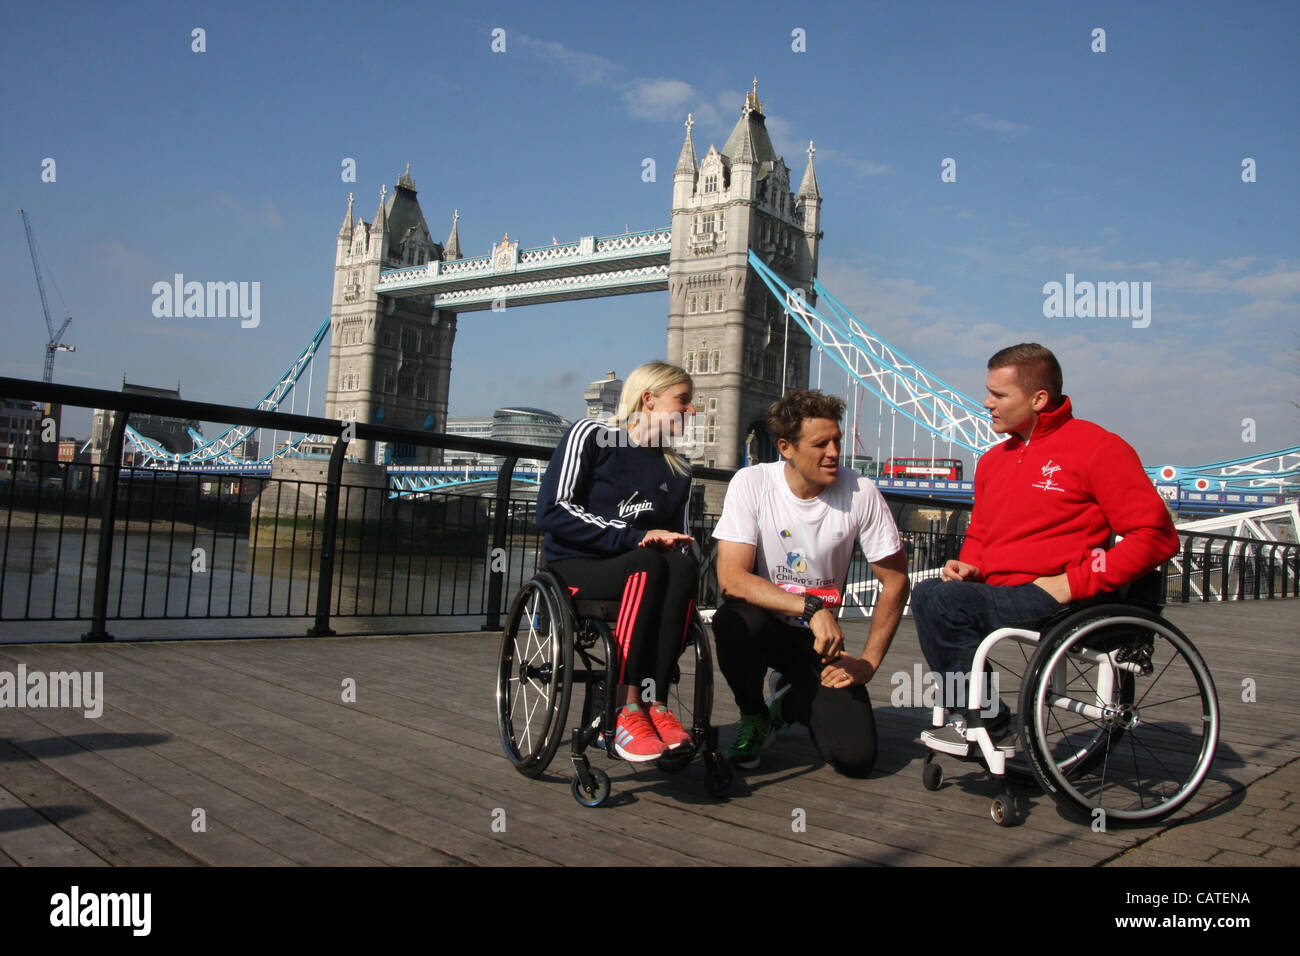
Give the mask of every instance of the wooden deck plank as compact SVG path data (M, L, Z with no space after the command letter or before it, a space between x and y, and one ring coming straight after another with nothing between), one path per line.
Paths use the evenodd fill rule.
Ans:
M4 740L0 740L0 759L7 787L30 807L35 808L60 831L65 833L105 861L147 866L197 864L197 860L138 822L125 816L94 794L78 786Z
M79 842L51 823L49 819L4 787L0 787L0 851L19 864L26 866L54 866L101 867L109 864Z
M7 728L4 735L26 753L50 766L78 786L98 795L125 815L142 823L202 862L218 863L225 859L238 859L246 865L282 865L290 861L238 831L222 828L203 834L193 834L190 828L192 804L179 799L165 789L123 768L94 749L96 741L85 746L72 735L66 735L40 721L30 720L13 731Z
M0 818L24 825L0 831L0 865L48 862L40 853L116 862L490 864L775 864L1084 865L1114 857L1159 826L1097 834L1064 815L1043 794L1032 798L1024 826L996 829L986 815L994 784L975 769L946 762L946 786L934 794L920 788L918 735L929 713L888 707L889 682L873 686L881 748L876 772L865 780L847 780L824 765L801 730L786 731L759 771L743 776L733 800L717 803L704 794L699 761L675 777L592 754L614 780L610 806L596 810L578 807L569 795L567 743L543 778L531 781L514 772L500 753L492 698L497 634L240 641L178 641L107 645L0 645L0 670L24 660L32 669L105 671L106 709L98 721L60 710L0 710L0 760L12 768L0 797ZM1300 600L1168 608L1167 617L1192 637L1215 675L1224 721L1218 762L1193 807L1219 800L1300 753L1300 737L1291 733L1300 703L1290 691L1300 679ZM912 621L906 619L884 669L907 672L920 657ZM719 677L714 716L726 745L734 731L735 706ZM209 833L191 833L189 809L202 804L207 796ZM860 647L868 625L858 620L848 624L850 648ZM341 678L357 680L357 703L340 700ZM492 832L492 811L505 810L506 833ZM806 832L791 829L794 809L806 811ZM1255 680L1256 701L1241 700L1244 679Z
M427 804L431 788L445 801L464 803L469 800L469 805L445 813L447 825L465 827L468 813L472 808L474 820L481 821L481 832L488 833L491 810L495 808L493 795L470 781L464 781L474 789L467 790L465 784L447 783L445 774L412 773L409 749L406 745L394 745L391 740L393 728L391 724L379 728L375 746L365 742L359 747L338 736L329 741L317 741L328 748L327 753L310 755L315 760L361 762L374 766L375 753L386 752L391 759L387 771L403 771L403 782L412 789L410 797L420 805ZM313 713L322 708L321 713L342 711L353 717L359 716L350 706L305 697L291 706L296 710L306 708ZM590 862L622 863L627 861L626 850L620 843L602 851L589 846L586 851ZM227 705L240 694L247 681L238 674L213 684ZM539 807L544 812L523 837L527 841L534 832L541 831L541 836L554 842L554 834L547 836L545 831L552 829L547 818L553 808ZM294 740L318 722L314 720L303 720L295 731L280 735L283 739ZM445 765L461 765L464 761L458 751L465 748L456 743ZM192 668L192 661L186 659L171 662L178 668ZM671 862L694 862L689 858L680 856ZM499 853L501 843L493 843L490 847ZM422 738L409 732L417 745ZM528 818L529 808L523 807L524 819ZM162 660L156 654L151 657L156 663ZM567 804L577 809L566 795Z
M305 740L315 729L307 722L286 726L281 733L266 733L268 719L264 716L252 722L227 721L223 730L211 729L215 743L254 760L270 761L269 772L352 813L372 802L388 804L394 795L394 778L388 775L398 771L408 793L406 811L419 811L415 821L421 821L431 813L442 818L443 825L454 829L466 828L465 791L447 786L431 793L428 779L410 773L410 755L394 754L387 763L376 762L368 748L318 746ZM202 719L231 709L231 694L224 688L213 691L199 691L189 702L200 727L209 727ZM490 839L479 839L479 833L487 833L490 816L480 813L481 804L473 806L483 825L470 830L481 853L517 855L516 863L531 862L528 854ZM166 685L137 675L133 679L142 693L165 693ZM440 797L436 807L429 808L430 796ZM382 812L371 819L378 824L386 816ZM443 838L440 845L456 849ZM342 769L349 771L338 777L333 774ZM330 768L330 774L317 768Z

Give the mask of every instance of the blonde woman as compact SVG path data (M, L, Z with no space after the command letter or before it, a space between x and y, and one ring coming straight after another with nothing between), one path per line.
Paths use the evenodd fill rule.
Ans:
M640 763L691 747L691 737L664 703L675 662L682 651L697 588L699 568L688 549L693 542L687 526L690 468L670 447L673 438L683 433L686 419L694 414L692 378L682 369L659 361L637 367L628 377L612 422L587 419L575 423L557 447L541 484L538 501L538 525L545 534L544 551L547 564L579 597L596 600L622 599L614 635L620 651L619 706L613 746L622 758ZM640 701L645 678L652 679L649 707Z

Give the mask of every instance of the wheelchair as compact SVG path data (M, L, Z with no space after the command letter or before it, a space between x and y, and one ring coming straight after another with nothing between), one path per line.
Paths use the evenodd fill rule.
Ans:
M573 684L585 685L580 721L571 731L571 759L575 773L570 785L574 799L585 807L599 807L611 794L610 775L589 763L586 751L594 744L611 759L620 759L612 746L616 718L619 654L611 626L617 619L619 600L596 601L570 598L570 591L553 571L541 571L524 585L511 606L503 632L497 676L496 705L501 742L507 758L524 776L537 777L546 770L565 736ZM671 773L682 771L698 755L705 763L704 786L709 795L724 800L734 790L735 771L718 750L718 731L711 723L714 661L701 617L697 611L687 633L686 645L694 648L693 697L686 701L681 692L681 666L676 667L666 701L692 735L693 752L665 755L656 762L660 770Z
M996 746L980 714L992 708L982 679L970 679L969 720L962 745L929 738L921 777L926 790L938 790L943 778L939 753L980 764L1003 786L990 805L990 815L996 824L1009 827L1021 821L1025 809L1012 784L1036 782L1065 811L1100 826L1151 824L1174 813L1191 799L1211 769L1219 734L1220 717L1215 684L1201 655L1187 636L1160 615L1161 573L1156 571L1125 589L1071 604L1041 625L1041 631L1001 627L984 638L976 651L971 674L984 675L997 653L1018 649L1023 669L1019 685L1001 696L1015 698L1021 723L1014 747ZM933 726L943 727L949 713L942 707L933 708ZM1016 669L999 666L998 674Z

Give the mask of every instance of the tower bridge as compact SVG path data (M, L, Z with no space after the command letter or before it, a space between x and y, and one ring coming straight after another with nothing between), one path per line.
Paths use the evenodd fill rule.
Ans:
M725 143L697 155L690 114L674 174L669 226L525 247L507 234L485 256L463 256L456 209L446 241L433 241L408 165L390 193L384 184L372 220L359 218L351 194L337 240L331 313L326 417L445 432L452 352L461 313L652 291L668 291L667 360L685 368L695 381L695 463L729 469L775 453L766 437L766 410L785 390L821 384L823 365L844 372L850 393L877 397L877 429L889 454L952 457L955 449L977 457L1003 437L993 433L981 402L955 389L909 358L862 323L817 280L822 201L811 142L797 189L790 169L772 145L756 80ZM1176 504L1247 509L1280 502L1300 488L1300 447L1187 469L1166 464L1146 469L1163 495ZM233 429L182 454L133 435L144 457L168 466L215 468L238 463L237 449L248 430ZM427 478L391 475L395 494L442 486L455 479L428 448L394 446L394 459L414 464ZM257 407L275 409L288 397L321 343L325 324ZM971 497L970 481L880 480L900 492L960 500ZM303 436L264 459L319 445L318 436ZM373 460L378 450L362 440L349 452L363 461ZM858 432L858 403L851 403L849 434ZM898 435L900 420L914 435Z

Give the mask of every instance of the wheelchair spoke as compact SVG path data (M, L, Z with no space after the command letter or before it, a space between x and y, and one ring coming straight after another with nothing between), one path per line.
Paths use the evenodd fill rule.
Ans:
M1143 733L1159 732L1190 741L1201 741L1205 738L1203 734L1184 728L1178 728L1161 724L1155 724L1143 723L1139 729Z
M1140 745L1147 753L1174 782L1178 781L1179 775L1168 767L1152 749L1140 738L1139 734L1134 733L1130 733L1129 736L1134 742L1134 750L1136 758L1136 745Z
M1100 732L1105 729L1105 723L1084 717L1079 722L1066 726L1062 726L1057 721L1058 732L1065 736L1081 727L1090 727Z
M1180 697L1176 697L1150 704L1145 704L1141 707L1143 713L1149 712L1153 709L1186 700L1195 699L1200 699L1201 695L1197 692L1184 695Z
M1076 671L1075 678L1082 680L1084 684L1093 694L1094 698L1100 700L1100 696L1093 685L1089 681L1082 666L1079 661L1071 660L1067 658L1068 662L1074 666ZM1089 669L1094 669L1098 666L1092 662L1087 662L1089 665ZM1067 687L1072 681L1067 681Z
M1159 674L1152 678L1149 685L1137 703L1141 707L1146 696L1153 690L1161 678L1173 663L1181 658L1181 654L1174 654L1164 665Z

